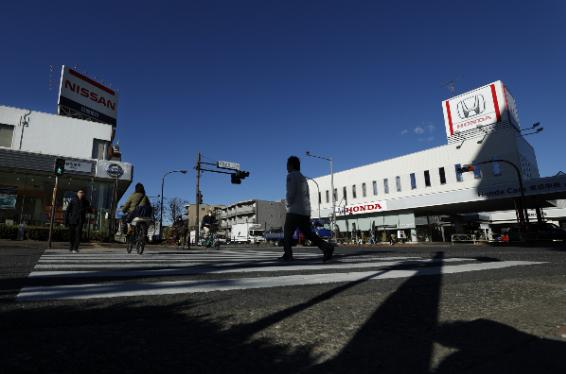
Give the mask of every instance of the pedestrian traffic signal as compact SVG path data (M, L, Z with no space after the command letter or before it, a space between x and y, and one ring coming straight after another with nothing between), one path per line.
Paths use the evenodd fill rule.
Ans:
M232 174L231 175L231 183L234 184L241 184L241 180L244 179L249 176L250 173L246 171L237 171L236 173Z
M65 168L65 159L57 158L55 164L54 171L55 175L59 176L64 174Z

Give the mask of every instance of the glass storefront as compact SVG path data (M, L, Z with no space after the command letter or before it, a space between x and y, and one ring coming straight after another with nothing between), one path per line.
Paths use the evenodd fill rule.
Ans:
M52 193L56 177L45 172L17 171L10 172L0 171L0 224L17 225L21 223L33 226L48 226L50 217ZM89 221L85 231L90 232L96 231L104 233L108 232L115 189L115 182L110 179L101 179L86 175L79 175L65 174L59 178L59 185L55 207L55 225L63 225L63 215L68 203L78 189L85 189L87 198L89 199L94 210L93 214L89 214ZM121 189L126 189L121 185Z

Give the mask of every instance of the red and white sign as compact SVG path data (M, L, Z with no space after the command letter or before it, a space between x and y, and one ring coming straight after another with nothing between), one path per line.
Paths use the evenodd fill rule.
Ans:
M363 214L367 214L374 213L387 210L387 206L386 201L375 201L371 202L365 203L343 207L336 207L336 215L346 215Z
M457 133L473 129L482 126L490 125L503 121L516 122L518 126L518 119L516 115L516 108L512 96L506 91L505 87L501 81L497 81L487 85L443 101L442 105L443 109L447 136L450 137Z
M70 68L63 66L62 69L58 104L59 110L59 114L63 114L61 111L61 107L69 108L79 112L84 115L91 118L96 121L110 124L114 126L116 125L118 102L118 95L115 91L92 79Z

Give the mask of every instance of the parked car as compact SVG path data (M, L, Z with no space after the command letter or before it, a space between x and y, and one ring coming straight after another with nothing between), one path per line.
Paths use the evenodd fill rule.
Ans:
M542 223L532 223L527 226L525 232L521 232L520 227L515 227L503 229L501 235L496 236L495 241L500 243L519 242L559 242L566 241L566 231L554 224L546 222Z

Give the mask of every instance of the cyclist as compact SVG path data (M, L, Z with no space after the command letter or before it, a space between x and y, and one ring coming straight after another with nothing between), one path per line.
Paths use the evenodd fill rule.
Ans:
M216 225L216 220L212 212L213 211L209 211L207 215L203 217L201 226L204 232L204 236L206 239L208 241L213 233L213 231Z
M149 217L151 214L151 205L149 199L146 195L144 187L140 182L135 185L135 190L128 198L126 202L122 208L123 215L124 229L127 224L127 235L130 235L132 232L132 228L130 224L134 218L139 217Z

